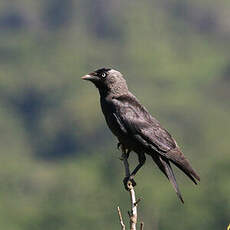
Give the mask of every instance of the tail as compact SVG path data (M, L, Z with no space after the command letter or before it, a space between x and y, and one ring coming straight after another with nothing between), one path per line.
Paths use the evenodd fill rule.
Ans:
M200 177L199 176L191 166L188 160L184 157L183 153L178 149L180 148L177 148L170 150L165 157L168 159L180 169L196 184L197 184L197 182L196 180L200 181Z
M154 161L160 169L165 175L168 178L177 194L178 198L180 199L183 204L184 202L184 201L182 197L181 193L177 184L176 179L170 164L169 160L164 157L160 156L161 155L153 154L152 157Z

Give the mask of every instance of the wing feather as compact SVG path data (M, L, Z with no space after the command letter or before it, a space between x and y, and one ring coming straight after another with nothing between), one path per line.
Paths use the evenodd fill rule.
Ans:
M135 135L139 135L146 141L150 144L154 145L160 151L167 152L172 149L176 148L176 142L171 136L160 124L156 119L152 117L149 113L137 100L131 93L127 95L123 95L119 97L115 98L116 108L116 115L122 124L122 126L132 134Z

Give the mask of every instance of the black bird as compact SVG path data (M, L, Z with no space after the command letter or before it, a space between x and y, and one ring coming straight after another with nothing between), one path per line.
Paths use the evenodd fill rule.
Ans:
M184 156L176 142L166 129L164 129L156 119L150 115L150 114L139 102L133 94L129 91L125 80L120 72L109 68L102 68L82 77L82 79L91 81L99 89L101 107L107 124L112 132L118 139L118 146L122 145L122 148L126 150L128 155L133 150L138 156L139 163L128 178L124 178L124 183L131 179L133 185L135 185L135 181L133 179L138 170L142 167L146 159L145 154L150 155L161 171L162 171L172 184L180 200L184 203L172 169L170 163L171 162L184 172L195 184L197 184L196 180L200 181L200 177L190 165L188 160Z

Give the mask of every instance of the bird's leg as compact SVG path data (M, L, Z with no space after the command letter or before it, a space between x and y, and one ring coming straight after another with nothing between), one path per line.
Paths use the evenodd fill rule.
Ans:
M127 149L126 153L126 157L128 160L131 150Z
M128 160L130 152L132 151L128 149L127 150L126 149L124 153L123 153L125 158L127 167L125 168L128 168L126 172L126 175L124 179L123 180L124 185L126 190L129 190L130 189L129 182L131 182L132 186L132 187L136 186L136 183L133 178L131 178L132 173L130 176L129 167Z
M138 154L138 157L139 163L133 171L130 176L130 180L132 180L138 171L144 164L146 160L145 154L143 152L142 154Z
M126 166L126 176L123 180L124 185L127 191L128 189L129 191L128 184L129 180L131 182L133 187L136 186L136 182L134 181L134 177L139 170L144 164L146 160L145 154L143 153L139 153L138 155L138 159L139 163L130 175L128 160L131 150L125 148L123 144L119 142L117 145L118 150L121 146L122 154L121 160L123 160Z
M125 148L122 144L123 143L118 142L117 144L117 148L120 149L121 148L122 153L122 157L119 159L123 160L125 156L126 159L128 159L131 151L132 150L126 149Z
M131 182L132 186L132 187L136 186L136 183L133 178L131 178L130 174L129 169L127 170L126 168L126 175L123 180L123 183L126 190L130 190L130 185L129 185ZM127 167L129 167L128 163L127 158L125 159Z
M129 167L128 160L131 150L125 148L123 144L119 142L117 145L118 148L120 148L121 146L122 154L121 160L123 160L125 167L125 172L126 176L125 177L123 180L124 185L126 190L129 190L128 182L129 183L130 181L133 187L137 184L136 183L133 178L131 180L130 176L130 172Z

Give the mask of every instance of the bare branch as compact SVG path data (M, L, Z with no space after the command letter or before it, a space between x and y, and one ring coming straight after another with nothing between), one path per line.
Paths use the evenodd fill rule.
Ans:
M137 216L137 206L134 204L136 203L135 192L134 190L131 182L128 182L128 186L130 195L131 207L130 225L130 230L136 230Z
M125 181L124 183L126 188L129 191L131 204L131 209L132 210L128 211L130 226L130 230L136 230L137 220L137 207L138 203L142 200L141 199L140 197L137 201L135 195L135 193L131 178L127 182L127 186ZM125 176L126 178L130 178L130 173L128 159L129 152L127 152L123 145L119 144L118 146L120 147L121 146L122 151L122 155L121 159L123 162L125 170ZM126 229L125 228L122 217L119 207L118 208L118 213L122 230ZM143 230L144 226L144 224L145 223L141 222L140 228Z
M119 206L117 207L119 219L120 220L121 230L125 230L125 224L124 224L121 212Z
M136 230L137 216L137 207L136 203L135 192L131 181L128 181L127 186L130 194L131 208L131 212L129 212L130 222L130 230ZM123 148L122 158L125 169L125 173L126 177L129 177L130 175L130 173L128 161L126 152Z
M136 207L137 205L141 200L141 198L138 198L136 202L134 204Z

